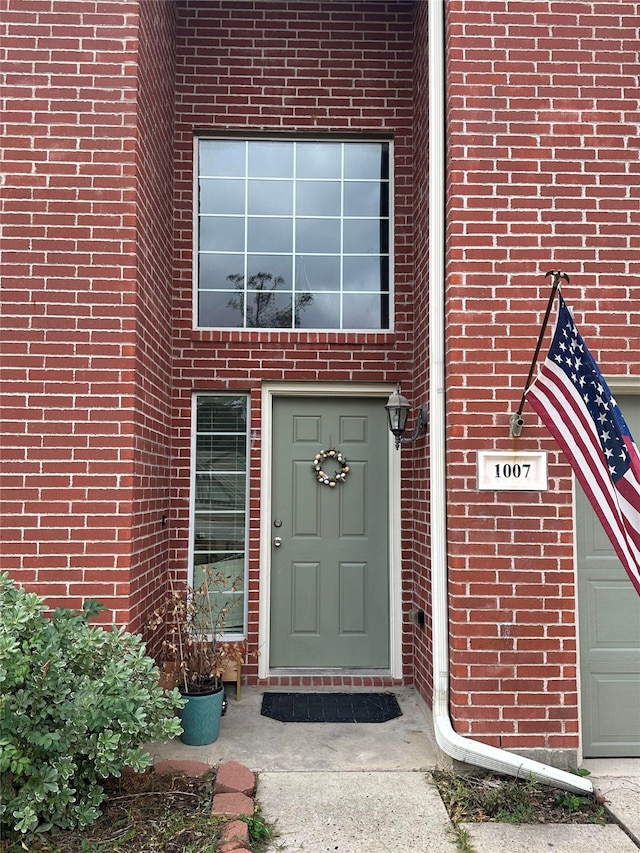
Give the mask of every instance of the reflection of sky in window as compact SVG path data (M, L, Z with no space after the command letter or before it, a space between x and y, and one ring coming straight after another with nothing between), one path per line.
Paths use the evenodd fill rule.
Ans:
M376 182L346 182L344 185L344 216L367 216L386 215L386 209L382 210L381 200L382 196L381 191L381 186Z
M338 294L314 294L313 303L300 313L298 328L308 329L323 328L329 328L331 329L340 328L340 298Z
M200 250L235 252L244 252L245 221L243 217L201 217L200 222L199 245Z
M341 219L301 219L296 221L296 250L303 253L340 253L340 237Z
M379 221L374 219L366 220L356 220L344 220L344 236L343 251L350 254L367 253L365 254L386 252L386 245L381 245L381 230Z
M293 173L293 143L288 143L277 141L250 141L248 147L248 173L250 177L290 177Z
M240 281L243 281L243 271L244 259L243 255L205 253L201 253L199 257L199 283L201 288L210 289L229 289L234 287L235 283L229 276L240 276Z
M255 215L293 215L293 182L276 180L250 180L248 184L248 213Z
M201 175L210 175L243 177L245 170L245 153L246 147L244 141L226 140L211 140L201 139L199 143L199 162Z
M345 257L343 263L343 284L345 291L369 291L376 292L381 289L381 260L380 256L363 256L359 257Z
M341 155L342 145L338 143L310 143L298 142L296 156L296 173L298 177L305 178L309 177L334 178L340 177L341 171Z
M344 311L343 323L352 328L372 329L376 328L380 328L380 297L375 294L368 294L364 295L356 294L345 294L343 298L343 313Z
M381 146L377 143L359 143L351 145L345 145L344 152L344 178L357 178L378 179L382 177L386 177L381 166L381 150L389 147L385 145Z
M332 181L305 181L297 184L296 191L296 213L301 216L341 216L341 183Z
M242 293L237 293L210 291L199 291L199 326L220 326L235 328L243 326L243 315L242 308L244 298ZM236 309L229 304L231 299L240 304Z
M293 218L274 219L267 217L249 217L248 222L248 251L256 253L273 252L290 253L293 249Z
M244 214L245 206L245 181L235 179L218 179L209 178L200 180L200 214Z
M299 256L296 260L296 291L340 291L340 257L306 256Z

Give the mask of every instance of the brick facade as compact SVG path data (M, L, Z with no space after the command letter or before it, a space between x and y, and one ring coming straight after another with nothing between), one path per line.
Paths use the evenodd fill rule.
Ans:
M411 375L413 237L412 224L412 21L410 4L401 2L320 4L259 2L234 6L224 2L187 1L178 5L177 43L175 221L176 269L175 273L174 452L176 463L173 491L185 499L174 504L172 569L184 571L187 563L191 401L192 390L232 390L250 393L252 442L249 547L249 585L250 644L255 650L257 641L261 471L261 384L270 380L335 383L397 381ZM229 130L264 131L283 135L307 130L321 135L375 133L393 136L395 151L395 284L398 309L393 333L193 331L192 313L193 171L193 138L196 131L224 132ZM407 631L407 657L410 653L411 634ZM253 661L248 670L254 678L257 666Z
M428 318L427 3L404 0L178 0L169 4L145 0L2 0L3 111L2 426L2 568L58 605L97 596L109 606L108 618L139 629L170 572L187 575L192 391L242 391L250 394L249 646L257 648L261 472L261 389L263 381L401 383L412 402L429 394L428 332L443 322L446 336L447 461L452 716L456 730L500 747L577 748L579 742L573 514L571 472L529 409L519 447L549 451L551 488L545 493L490 493L476 491L475 451L512 448L507 421L519 402L549 290L543 272L557 266L572 275L564 294L606 375L637 375L640 359L637 222L640 199L637 83L638 3L450 0L446 5L446 317ZM395 324L392 333L194 331L192 318L193 134L228 133L380 135L394 139ZM429 700L432 691L430 524L429 483L428 442L403 450L402 532L403 608L423 607L427 625L404 627L404 678ZM258 666L251 662L246 673L255 682Z
M475 454L478 449L510 450L509 416L518 406L549 294L548 268L561 268L572 276L563 293L605 375L636 375L640 362L637 222L640 204L637 109L638 3L487 2L483 4L453 0L447 4L447 116L448 158L447 247L448 497L450 560L452 715L459 730L501 747L577 747L578 725L575 586L571 473L530 407L525 408L526 425L518 444L524 449L548 449L550 489L544 493L488 493L475 491Z

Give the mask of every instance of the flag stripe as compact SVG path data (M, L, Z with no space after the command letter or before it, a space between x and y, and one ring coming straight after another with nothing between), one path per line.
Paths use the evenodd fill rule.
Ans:
M558 398L553 392L553 387L537 381L534 394L528 394L528 399L569 459L578 464L572 464L575 474L580 483L624 566L640 563L640 554L637 547L633 547L621 522L621 513L611 480L602 476L601 468L592 466L597 449L571 430L562 428L572 417L581 416L581 411L571 406L565 405L566 401L563 397ZM640 595L640 576L627 570L632 582ZM545 377L549 378L545 368L553 369L554 365L544 365ZM556 417L547 420L547 412L555 413ZM621 530L622 535L617 534Z
M546 411L553 411L556 416L546 425L568 457L576 460L575 473L609 536L620 523L620 511L614 487L609 477L603 475L602 464L604 460L600 447L595 448L595 442L586 440L592 430L588 429L584 433L562 428L568 420L577 419L584 424L584 417L580 409L580 400L575 400L575 391L570 388L565 390L569 397L561 395L562 388L557 388L558 378L554 376L554 365L545 365L542 370L548 382L539 382L536 390L541 392L544 387L546 398L538 403L535 395L528 399L541 417L546 423ZM627 554L626 559L632 558Z
M558 320L549 353L536 379L526 392L525 396L563 450L636 590L640 595L640 455L622 415L585 343L579 333L560 294Z

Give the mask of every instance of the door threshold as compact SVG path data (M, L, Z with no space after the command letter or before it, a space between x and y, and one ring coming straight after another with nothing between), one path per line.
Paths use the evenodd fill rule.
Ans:
M273 677L306 677L313 678L325 676L368 677L373 677L392 678L390 669L353 669L340 667L336 668L293 668L283 667L281 668L271 668L266 678Z

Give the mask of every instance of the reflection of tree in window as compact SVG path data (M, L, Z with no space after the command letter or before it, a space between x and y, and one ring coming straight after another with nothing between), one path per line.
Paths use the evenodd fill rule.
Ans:
M246 290L247 294L252 293L253 299L251 303L247 300L245 328L292 328L292 296L283 306L282 301L277 298L287 295L283 292L285 281L282 276L274 276L269 273L259 272L249 277ZM293 328L298 328L300 324L300 314L313 303L314 296L307 292L296 295L295 300L294 319ZM236 289L244 294L244 276L238 273L227 276L228 280L232 281ZM240 298L231 298L228 303L228 307L243 312L244 299Z

